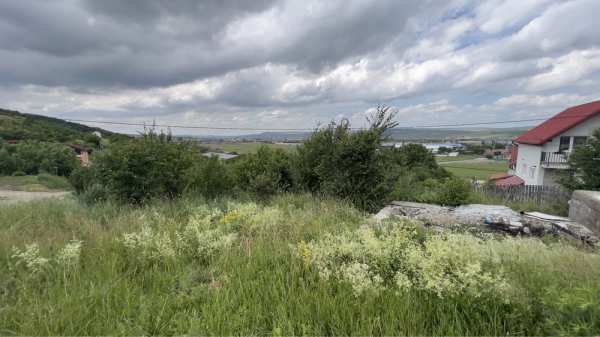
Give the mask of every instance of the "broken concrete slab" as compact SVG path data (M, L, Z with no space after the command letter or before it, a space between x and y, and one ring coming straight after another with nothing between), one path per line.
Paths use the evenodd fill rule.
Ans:
M462 227L466 229L475 228L483 231L498 232L513 235L533 235L540 236L552 234L565 236L594 246L598 244L598 238L586 227L568 218L561 217L535 212L521 214L505 206L499 205L487 205L473 204L456 207L448 207L430 204L394 201L383 209L372 218L377 222L393 216L405 217L422 222L427 226L445 229L454 229Z

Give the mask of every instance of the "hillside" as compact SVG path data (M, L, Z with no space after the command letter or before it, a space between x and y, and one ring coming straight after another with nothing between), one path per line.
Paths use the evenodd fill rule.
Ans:
M491 139L502 140L509 140L519 135L529 128L524 127L517 127L513 128L466 128L460 129L438 128L395 128L387 132L391 140L431 141L448 140L487 140ZM209 141L217 139L226 140L231 139L242 140L277 141L301 141L309 137L313 133L309 132L262 132L262 133L233 136L210 136L198 137ZM189 136L191 139L196 137Z
M97 131L101 133L103 137L110 137L118 134L99 128L91 127L85 125L69 122L56 118L38 115L22 113L15 111L0 109L0 138L7 140L35 140L57 142L86 141L93 132Z

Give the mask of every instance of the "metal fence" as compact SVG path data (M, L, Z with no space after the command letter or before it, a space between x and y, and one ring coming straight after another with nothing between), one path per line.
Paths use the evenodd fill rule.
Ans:
M501 187L490 185L474 185L473 188L475 192L483 193L491 197L500 198L506 201L520 202L518 201L527 202L531 201L539 204L544 203L565 203L569 201L571 197L571 193L563 188L556 186L547 186L527 185L523 186Z

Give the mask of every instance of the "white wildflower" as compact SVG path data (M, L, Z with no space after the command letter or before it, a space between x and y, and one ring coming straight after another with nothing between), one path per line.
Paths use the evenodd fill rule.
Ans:
M377 291L383 282L382 278L380 276L370 272L367 264L356 262L342 266L340 274L344 280L350 283L356 296L361 294L366 291Z
M63 247L59 252L57 256L57 261L62 265L68 267L76 266L79 262L82 244L84 242L77 240L72 240Z
M21 250L13 246L13 253L12 258L17 260L16 265L23 265L29 270L33 273L37 273L43 270L49 263L49 259L40 256L39 247L37 243L31 243L33 244L26 245L24 250Z

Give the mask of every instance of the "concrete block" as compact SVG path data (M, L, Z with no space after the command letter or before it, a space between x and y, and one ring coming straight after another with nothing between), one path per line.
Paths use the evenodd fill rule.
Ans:
M573 194L569 204L569 218L585 226L597 235L600 235L600 192L595 191L577 190Z

